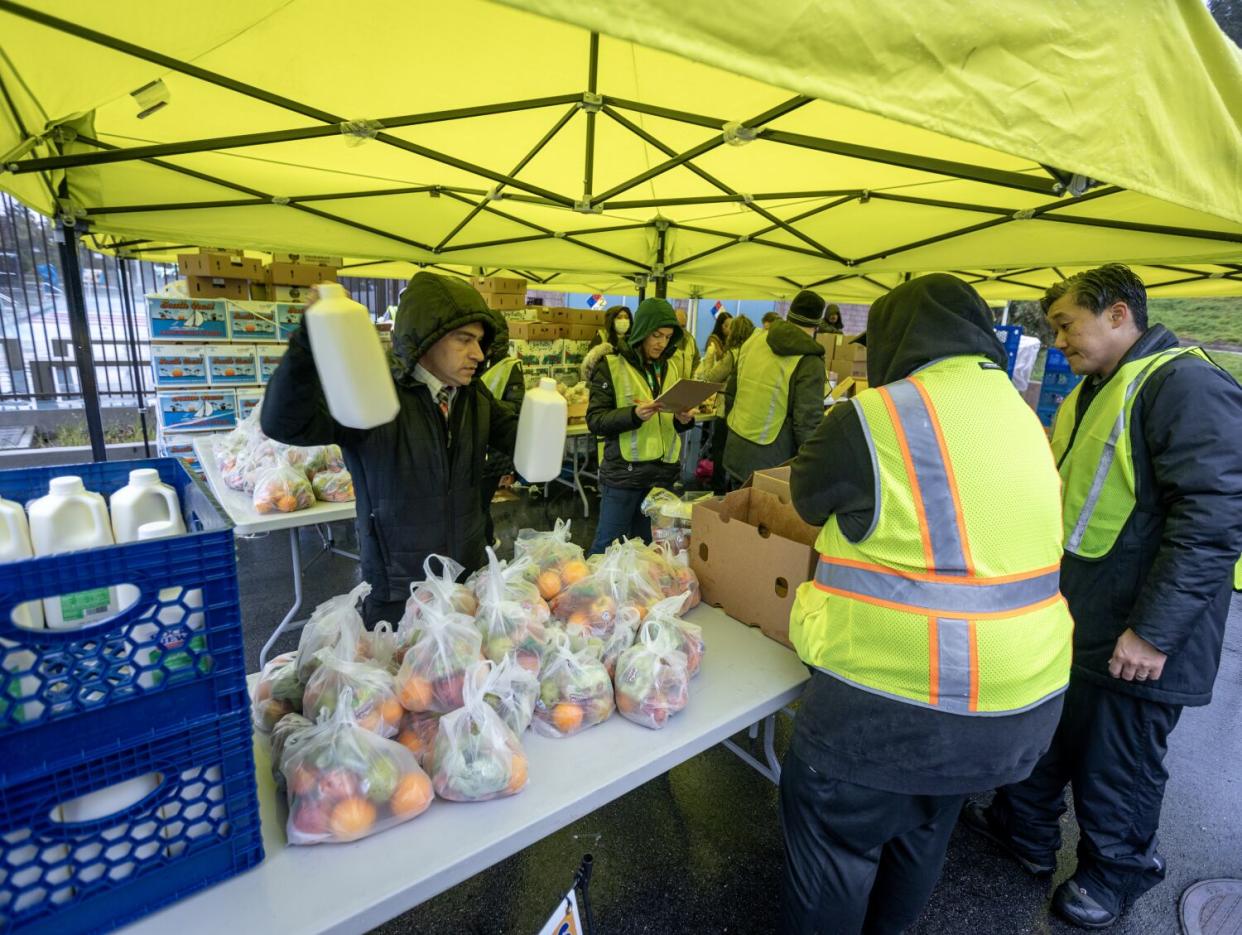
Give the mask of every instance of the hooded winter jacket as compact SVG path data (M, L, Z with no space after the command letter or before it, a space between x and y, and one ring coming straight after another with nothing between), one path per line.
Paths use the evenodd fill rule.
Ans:
M823 418L826 381L823 359L825 349L802 329L783 320L773 321L769 331L751 340L766 340L772 353L779 356L800 358L790 380L784 423L777 436L770 444L762 445L751 441L732 431L728 434L724 455L724 468L735 481L745 481L754 471L772 468L787 462L813 434ZM745 381L748 377L741 366L734 368L725 390L725 413L731 410L737 398L740 381Z
M816 671L799 707L793 743L799 758L829 777L896 793L949 795L987 790L1026 778L1049 745L1061 713L1062 695L1016 715L966 718L881 697ZM901 380L928 363L953 355L982 355L1003 368L1006 354L995 336L988 307L973 289L955 277L937 273L910 281L882 297L871 308L866 336L869 385L878 386ZM806 522L821 527L834 513L847 537L862 539L873 523L876 481L863 425L853 404L834 405L799 453L791 468L791 494L795 508ZM992 444L1003 444L1002 426Z
M401 409L393 422L365 431L342 426L329 415L305 329L299 327L267 388L261 415L263 431L276 440L293 445L340 444L354 480L362 573L373 589L368 607L407 599L411 582L423 578L423 562L431 553L449 556L471 570L485 563L484 518L480 492L486 447L513 452L518 417L511 407L494 399L478 379L456 391L447 425L428 387L414 379L414 366L437 341L466 324L482 323L485 355L496 331L492 316L479 294L466 282L420 271L402 293L394 327L392 367Z
M606 353L596 361L590 377L587 422L589 430L603 442L603 456L600 464L599 479L602 484L626 489L648 489L654 486L670 486L677 480L679 463L670 464L661 460L630 462L623 457L619 440L620 435L641 428L644 423L636 414L634 405L618 407L609 360L613 353ZM643 302L635 314L633 326L618 354L647 377L653 388L652 399L683 377L671 362L679 353L678 341L681 331L671 305L661 299L648 299ZM642 342L649 334L663 327L673 328L674 333L657 364L643 360ZM688 431L694 424L684 425L674 418L673 426L680 433Z

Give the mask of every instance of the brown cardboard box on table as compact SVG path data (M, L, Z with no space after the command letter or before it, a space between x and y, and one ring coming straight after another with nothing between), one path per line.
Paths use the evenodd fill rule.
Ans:
M178 266L181 274L187 276L246 280L263 279L263 268L261 260L220 252L213 251L178 255Z
M508 323L510 339L527 341L556 340L564 337L565 325L533 321L511 321Z
M829 395L835 401L853 398L860 392L868 388L867 380L846 375L841 377Z
M587 309L569 309L570 314L569 321L573 323L592 326L596 328L602 327L604 323L606 314L605 310Z
M860 379L867 379L867 360L852 360L848 358L837 357L832 359L827 369L836 372L839 378L850 376Z
M524 278L502 277L494 277L471 277L471 284L476 290L482 293L505 294L518 294L525 296L527 289L527 282Z
M816 342L825 349L825 361L829 360L837 355L837 351L842 343L843 335L839 333L821 333L816 336Z
M566 333L565 337L569 340L574 341L589 341L593 340L598 332L599 328L594 325L575 323L565 324Z
M561 307L537 307L538 311L537 316L538 320L549 323L568 324L570 321L568 309Z
M480 292L489 309L497 311L507 311L525 308L526 302L525 293L518 294L502 293Z
M191 298L222 298L238 300L247 300L250 296L250 285L249 280L218 277L190 275L187 279L187 287Z
M268 286L311 286L323 282L335 282L337 278L336 269L330 266L316 264L284 262L273 262L267 267L266 279Z
M272 253L272 261L297 264L308 264L333 267L338 269L343 266L343 257L338 256L289 253Z
M751 487L695 504L692 516L691 566L699 580L703 599L744 623L757 627L768 637L789 646L789 620L798 586L812 577L818 556L813 546L820 530L804 522L794 509L789 494L789 468L756 473Z

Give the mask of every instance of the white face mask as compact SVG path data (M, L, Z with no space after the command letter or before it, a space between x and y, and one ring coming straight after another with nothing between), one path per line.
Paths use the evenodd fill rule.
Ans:
M618 335L625 335L630 329L630 323L629 319L618 318L614 323L614 328Z

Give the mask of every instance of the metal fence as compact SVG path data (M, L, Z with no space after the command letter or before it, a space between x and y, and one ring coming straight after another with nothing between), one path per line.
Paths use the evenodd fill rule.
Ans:
M6 195L0 195L0 410L81 409L83 397L69 325L64 273L50 221ZM144 298L178 278L176 265L102 255L79 246L79 259L101 407L144 407L151 396L150 338ZM340 280L353 296L378 315L397 302L403 281L345 277Z

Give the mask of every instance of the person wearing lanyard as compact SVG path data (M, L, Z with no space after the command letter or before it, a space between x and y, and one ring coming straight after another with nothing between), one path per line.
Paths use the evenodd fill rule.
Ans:
M590 379L587 423L591 432L600 439L600 516L596 537L588 554L600 554L617 538L632 537L651 542L650 520L641 513L641 503L652 487L672 487L680 470L681 434L695 425L692 412L666 413L655 400L665 390L683 378L679 362L680 327L671 305L665 299L649 298L640 304L634 316L633 327L619 349L596 364Z
M373 586L363 609L368 626L383 620L395 623L401 618L412 583L422 579L424 561L433 554L450 557L472 571L485 563L485 519L481 495L486 449L513 452L518 422L516 410L496 398L476 376L496 333L494 317L477 291L460 279L423 272L416 274L401 295L393 331L392 371L401 408L393 421L366 431L344 427L329 415L304 323L292 336L286 354L268 383L261 415L262 428L271 439L295 445L339 444L354 480L362 578Z

